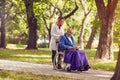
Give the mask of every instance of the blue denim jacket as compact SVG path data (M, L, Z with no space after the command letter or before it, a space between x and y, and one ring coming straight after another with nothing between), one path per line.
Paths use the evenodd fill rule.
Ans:
M71 42L68 38L66 32L63 37L62 35L60 38L60 40L59 45L61 49L66 49L71 46L71 47L75 46L75 42L73 38L74 37L71 37L72 43Z

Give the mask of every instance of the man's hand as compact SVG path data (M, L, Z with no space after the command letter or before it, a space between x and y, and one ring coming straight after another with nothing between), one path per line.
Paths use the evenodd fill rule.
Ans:
M72 49L76 50L74 49L79 50L79 47L75 46L71 47L73 46L68 47L69 50L74 50Z
M69 50L73 50L74 48L75 47L70 47L72 46L68 47Z
M78 50L80 48L78 46L74 46L74 48Z

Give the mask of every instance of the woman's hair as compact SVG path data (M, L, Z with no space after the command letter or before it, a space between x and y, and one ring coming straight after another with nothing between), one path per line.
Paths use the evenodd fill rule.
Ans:
M59 15L58 20L61 20L65 18L61 16L60 16Z

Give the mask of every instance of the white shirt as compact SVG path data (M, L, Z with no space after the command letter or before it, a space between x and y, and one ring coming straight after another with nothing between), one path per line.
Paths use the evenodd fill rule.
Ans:
M72 44L72 41L71 37L68 37L69 40Z
M59 28L57 25L58 24L53 24L51 28L51 37L50 44L49 48L52 50L57 50L58 48L57 44L56 43L57 40L59 40L59 37L62 35L64 35L64 31L62 25L60 29Z

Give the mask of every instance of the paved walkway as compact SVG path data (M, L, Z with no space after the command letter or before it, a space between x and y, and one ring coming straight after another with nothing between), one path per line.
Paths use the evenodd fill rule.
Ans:
M83 72L72 72L58 71L52 69L52 65L43 64L39 64L24 62L16 61L4 60L0 60L0 69L11 70L18 71L31 72L35 74L51 75L60 76L61 76L73 78L85 80L110 80L111 76L112 78L113 72L108 71L94 70L90 69L89 71Z

